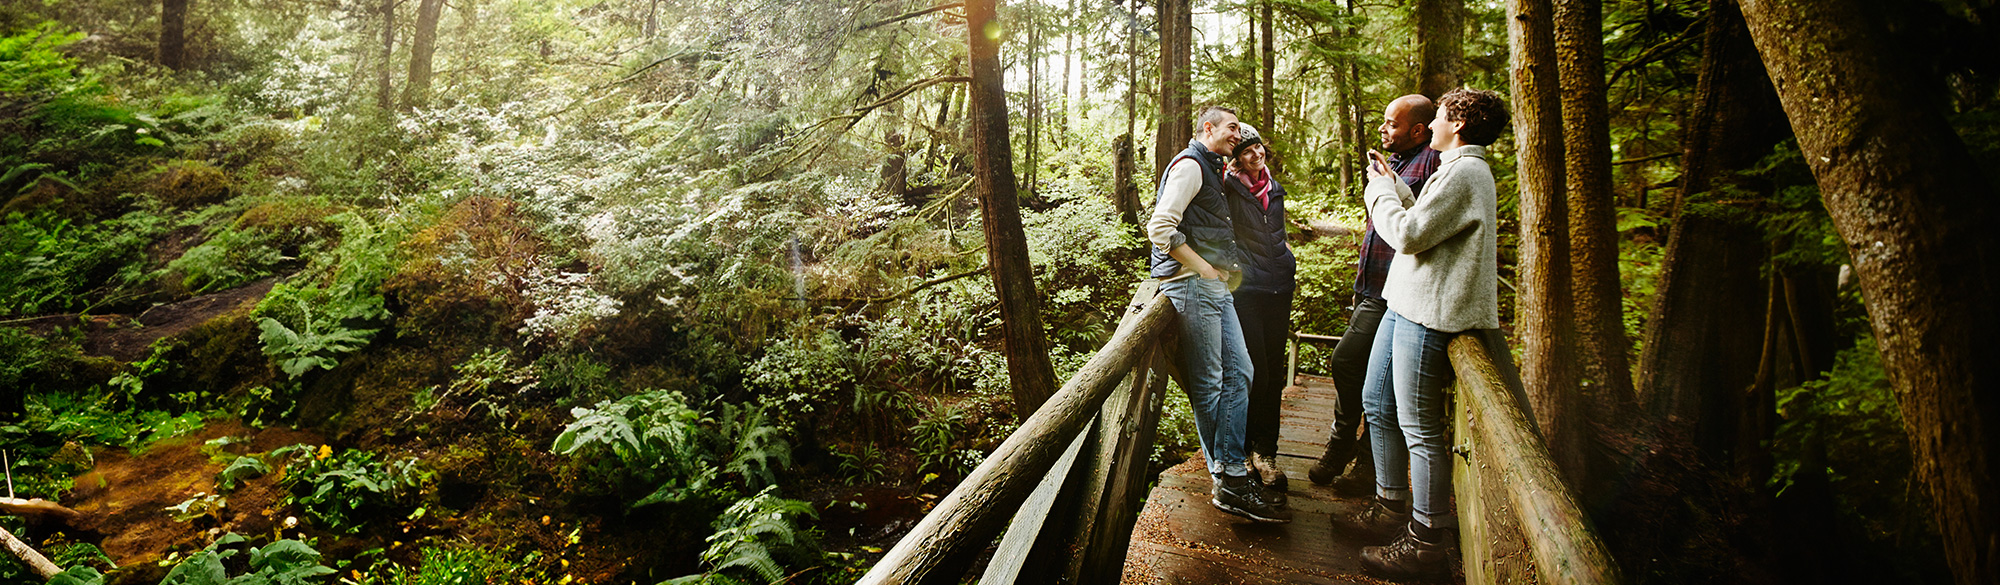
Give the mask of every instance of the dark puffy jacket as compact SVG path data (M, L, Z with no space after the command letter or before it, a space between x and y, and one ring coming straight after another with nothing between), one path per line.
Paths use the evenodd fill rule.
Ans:
M1237 241L1244 257L1242 282L1239 291L1290 293L1295 289L1296 259L1287 246L1287 223L1284 205L1285 190L1274 178L1270 180L1269 207L1260 205L1255 194L1239 176L1231 174L1225 178Z
M1198 141L1191 140L1188 148L1177 155L1163 171L1156 187L1156 205L1158 200L1158 193L1173 165L1183 158L1192 158L1199 163L1202 179L1201 187L1184 211L1177 229L1186 239L1186 244L1212 266L1223 271L1243 271L1243 263L1230 213L1230 206L1219 171L1224 162L1221 156L1213 153ZM1154 247L1150 255L1151 276L1155 278L1171 277L1182 270L1181 263L1170 256L1167 251Z

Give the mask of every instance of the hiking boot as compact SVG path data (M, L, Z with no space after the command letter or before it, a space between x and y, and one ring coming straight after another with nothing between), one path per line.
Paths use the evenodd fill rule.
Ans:
M1332 481L1332 486L1336 494L1343 497L1362 497L1374 494L1375 482L1374 466L1366 460L1362 460L1355 463L1348 471Z
M1400 512L1393 509L1382 499L1378 497L1359 509L1343 514L1333 516L1331 520L1337 537L1343 537L1370 542L1387 542L1396 537L1399 532L1407 532L1411 517L1406 511Z
M1412 529L1406 528L1401 537L1384 546L1363 547L1360 551L1360 559L1365 568L1374 575L1392 579L1434 579L1447 577L1450 573L1446 542L1431 543L1418 538Z
M1271 491L1281 493L1288 492L1288 478L1283 470L1277 466L1277 458L1275 454L1262 454L1252 451L1248 463L1254 475L1258 476L1261 484Z
M1225 476L1216 485L1211 503L1222 511L1258 522L1283 523L1291 522L1292 512L1268 500L1259 483L1251 477Z
M1309 471L1308 477L1316 485L1327 485L1335 480L1355 457L1354 449L1356 441L1352 439L1330 438L1324 454Z

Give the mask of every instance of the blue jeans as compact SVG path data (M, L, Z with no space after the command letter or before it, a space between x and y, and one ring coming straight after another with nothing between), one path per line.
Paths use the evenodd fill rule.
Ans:
M1364 384L1363 404L1374 453L1378 496L1389 499L1410 499L1414 519L1431 528L1449 528L1457 523L1452 503L1451 464L1447 440L1450 422L1445 391L1455 378L1446 348L1454 334L1437 331L1408 320L1389 309L1376 333Z
M1244 476L1248 474L1245 462L1245 429L1248 405L1248 390L1253 370L1232 295L1223 280L1191 278L1160 285L1162 294L1171 300L1179 315L1182 336L1178 363L1184 387L1195 415L1198 435L1212 475Z

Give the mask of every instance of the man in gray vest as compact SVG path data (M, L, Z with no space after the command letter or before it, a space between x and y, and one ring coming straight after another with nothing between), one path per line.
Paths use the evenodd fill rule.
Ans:
M1249 384L1253 371L1229 285L1241 271L1243 257L1237 243L1221 172L1227 160L1222 153L1232 153L1240 140L1239 123L1233 110L1211 105L1197 117L1197 137L1167 165L1158 189L1155 208L1146 226L1151 247L1151 277L1162 279L1161 292L1173 303L1179 315L1182 337L1178 363L1195 416L1198 435L1214 482L1212 504L1223 511L1260 522L1289 522L1292 514L1265 494L1263 486L1247 467L1245 443Z

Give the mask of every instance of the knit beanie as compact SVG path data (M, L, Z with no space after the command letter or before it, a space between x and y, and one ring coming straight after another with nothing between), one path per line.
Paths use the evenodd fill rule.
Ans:
M1231 154L1232 158L1238 156L1252 145L1263 143L1260 133L1253 127L1246 123L1239 122L1239 133L1240 141L1235 147Z

